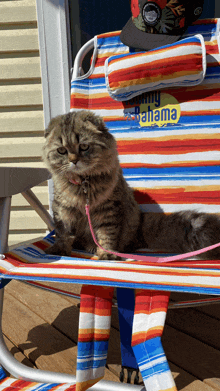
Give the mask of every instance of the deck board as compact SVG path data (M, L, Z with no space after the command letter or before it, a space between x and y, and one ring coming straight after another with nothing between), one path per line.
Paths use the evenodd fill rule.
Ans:
M5 295L3 315L3 330L9 350L14 354L17 360L27 365L46 370L75 374L76 368L77 343L79 308L79 301L73 298L60 295L33 287L18 281L12 281L5 287ZM163 338L163 343L178 390L189 391L207 391L220 390L220 338L218 338L220 322L220 304L203 307L177 310L169 310L167 317ZM112 324L110 336L107 366L105 373L105 380L119 381L118 377L121 369L120 362L119 328L117 308L113 306L112 315ZM80 293L81 285L63 284L51 284L46 285L54 285L58 288ZM172 301L181 300L188 300L189 295L183 294L171 294ZM196 295L190 295L194 299Z

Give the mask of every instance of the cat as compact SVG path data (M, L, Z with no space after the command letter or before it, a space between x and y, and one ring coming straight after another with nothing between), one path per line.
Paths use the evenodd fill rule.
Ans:
M199 249L220 242L220 219L217 215L193 212L195 211L178 212L167 215L141 212L140 208L134 198L133 192L124 178L120 165L117 150L116 140L108 130L102 118L87 110L75 111L53 118L45 132L45 143L43 147L43 160L51 173L54 185L53 213L55 224L55 243L45 251L49 254L64 255L69 256L73 247L95 253L99 259L120 259L120 257L107 253L95 245L91 235L85 210L85 203L89 201L92 224L98 242L104 249L119 252L129 252L134 251L138 248L145 248L178 252L186 252ZM204 258L220 258L220 250L216 249L203 255Z

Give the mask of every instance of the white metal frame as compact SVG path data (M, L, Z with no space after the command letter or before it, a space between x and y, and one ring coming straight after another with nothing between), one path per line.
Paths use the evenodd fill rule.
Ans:
M50 178L49 172L45 169L32 168L28 169L20 167L16 168L4 167L0 167L0 175L1 183L5 184L0 190L0 254L4 254L8 249L8 237L10 216L11 198L14 194L21 193L41 217L47 224L49 229L53 229L53 222L51 217L29 187L37 185ZM10 374L19 379L43 383L71 383L75 384L76 378L74 375L65 374L56 372L40 370L28 367L17 361L8 349L3 339L2 326L2 320L4 289L0 279L0 363ZM91 388L95 391L127 391L130 389L134 391L145 391L145 387L141 386L118 383L107 381L100 381ZM33 178L29 186L28 185L29 177ZM8 191L4 189L7 187Z

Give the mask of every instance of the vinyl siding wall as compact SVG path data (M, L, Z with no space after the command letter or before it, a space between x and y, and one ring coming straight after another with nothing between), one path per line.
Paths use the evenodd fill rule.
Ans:
M0 166L24 166L39 167L43 166L41 159L41 154L43 141L44 125L42 91L37 23L36 6L35 0L5 0L0 0ZM45 234L46 226L40 218L21 195L12 196L12 210L10 224L9 246L21 242L37 238ZM47 182L33 189L33 190L44 205L48 207L48 191Z

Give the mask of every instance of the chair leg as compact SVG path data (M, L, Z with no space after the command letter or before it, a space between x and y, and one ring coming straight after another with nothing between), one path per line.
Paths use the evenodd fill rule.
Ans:
M7 197L3 198L0 198L0 254L2 254L8 251L8 237L9 227L10 213L11 201L11 197Z
M146 389L153 391L177 391L161 342L161 338L163 331L169 300L169 293L157 291L141 290L136 290L135 309L132 336L132 345Z

